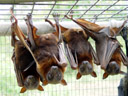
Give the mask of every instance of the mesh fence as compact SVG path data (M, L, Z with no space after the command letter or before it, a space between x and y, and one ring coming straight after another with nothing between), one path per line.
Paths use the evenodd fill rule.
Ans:
M119 75L109 76L107 79L103 80L102 78L103 72L100 67L95 65L94 68L97 74L97 78L93 78L93 77L89 75L83 76L80 80L76 80L76 71L71 69L68 65L68 67L65 74L64 73L64 77L68 84L67 86L59 85L61 84L53 85L50 84L46 86L43 86L45 91L41 92L37 90L29 91L28 91L23 94L21 94L19 93L21 88L17 85L13 64L11 60L12 52L13 48L11 47L10 40L11 40L10 36L1 36L0 39L0 96L117 96L118 94L118 90L117 88L119 84L120 80L123 76L124 75ZM120 44L124 45L124 41L123 40L119 35L118 40L122 43ZM122 65L122 70L126 72L126 67L123 67ZM90 39L91 44L94 46L94 41ZM124 52L125 52L125 48L123 47Z
M94 22L95 20L98 21L108 21L109 19L113 19L122 20L126 19L128 12L128 1L126 0L74 0L70 1L52 0L51 1L45 0L37 0L38 1L37 3L36 0L20 0L13 0L11 0L15 2L9 2L11 3L5 1L4 3L2 2L0 2L0 20L10 20L10 14L9 10L11 6L12 7L14 8L14 12L18 19L19 20L23 20L27 13L32 13L33 17L33 20L36 21L44 20L44 18L48 18L52 20L52 13L57 12L61 15L60 18L63 21L68 20L63 16L70 14L71 11L73 11L73 14L74 18L83 18L90 21ZM44 1L43 2L39 2L40 1ZM22 2L25 1L27 2Z
M124 75L118 75L110 76L106 79L104 80L102 79L103 75L103 70L101 70L100 66L94 66L94 70L95 70L97 74L97 78L93 78L91 75L83 76L80 80L76 80L76 71L71 69L68 64L68 67L64 75L66 81L67 81L68 85L67 86L59 85L61 84L56 85L52 85L50 84L46 86L43 86L45 91L43 92L37 91L39 90L28 91L23 94L19 93L21 88L17 85L17 83L15 75L13 63L12 64L11 58L13 49L10 44L11 38L5 34L5 36L0 36L0 96L117 96L118 92L117 88L119 84L120 80L123 76ZM67 21L67 19L63 16L65 15L69 15L72 10L74 18L83 18L92 22L97 21L108 21L111 19L121 20L125 20L127 16L128 12L128 1L126 0L113 0L109 1L105 0L87 0L67 1L50 1L46 0L42 2L33 2L36 0L26 0L32 2L23 2L24 0L19 0L20 2L18 2L18 0L11 0L14 2L12 2L9 0L1 0L0 3L0 22L10 22L10 13L9 11L10 7L14 7L14 12L18 20L23 20L27 13L32 13L33 18L33 22L42 21L46 18L53 20L52 15L53 12L57 12L61 15L60 17L61 21ZM122 48L125 53L125 45L123 40L119 35L118 40L120 41L123 46ZM122 65L121 67L123 71L127 72L126 68ZM95 47L94 41L90 39L91 44ZM37 0L40 1L42 0Z

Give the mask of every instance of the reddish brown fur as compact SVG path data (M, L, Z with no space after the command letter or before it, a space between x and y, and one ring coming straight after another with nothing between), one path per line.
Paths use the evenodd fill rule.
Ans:
M64 42L68 44L70 51L71 49L71 55L72 53L75 59L75 53L76 51L78 61L78 65L77 70L78 68L79 70L79 66L82 64L82 60L83 62L84 60L89 62L92 66L93 68L92 56L91 52L89 51L91 51L90 46L88 41L88 37L86 33L81 29L72 29L74 28L70 29L66 28L60 25L61 32L63 37ZM55 28L57 26L56 24L52 24L52 22L46 19L47 23L48 21L50 25ZM58 37L59 33L57 30L56 32L53 33ZM74 69L76 69L76 68L71 67ZM72 67L72 64L71 65Z
M76 49L78 60L78 68L76 69L78 69L83 60L88 61L89 61L92 66L93 66L92 55L90 54L88 38L87 34L81 29L70 29L66 31L63 33L64 42L65 41L67 43L73 54Z
M39 90L38 87L40 86L41 90L40 91L43 91L43 89L39 84L40 82L40 77L36 70L36 64L33 65L26 71L23 70L27 68L25 67L28 67L29 64L34 61L34 60L31 55L30 53L24 46L20 41L16 40L14 44L14 52L12 57L13 63L14 61L14 66L17 78L18 85L26 90L23 91L21 88L21 93L23 93L28 89L25 89L25 87L24 83L26 80L28 76L34 76L34 78L38 81L34 82L38 85L32 85L31 88L37 88ZM22 75L19 75L20 74Z
M79 19L76 21L79 21L85 24L87 28L95 32L98 32L102 29L106 27L102 27L96 24L90 22L83 19ZM121 67L121 60L122 62L121 57L119 50L117 49L112 56L111 61L110 59L110 63L112 61L116 61L119 66ZM112 36L118 32L120 28L118 28L114 27L110 29L111 36Z
M75 21L79 21L80 23L85 25L87 29L92 30L94 32L98 32L102 29L106 27L102 27L96 24L90 22L83 19L79 19ZM119 66L119 70L120 69L122 60L121 61L122 56L121 58L121 52L120 54L119 49L116 49L112 56L112 59L111 57L109 64L111 61L115 61ZM121 27L117 28L116 27L110 28L110 32L111 36L116 36L116 35L119 31L123 25ZM105 68L104 70L106 71ZM108 75L109 75L109 74L108 73ZM107 76L107 75L106 74L106 76ZM105 76L105 78L106 78L106 77Z
M110 59L110 63L112 61L116 61L120 68L121 66L121 62L122 62L120 53L118 49L117 49L112 56L111 61Z
M102 29L106 27L99 26L98 24L96 24L92 23L83 19L77 19L77 21L82 23L89 29L95 32L98 32ZM120 28L112 27L114 28L110 28L111 33L111 37L112 36L118 32Z
M57 45L58 47L57 43L58 45L58 39L54 34L50 33L49 34L45 34L38 37L40 38L36 38L35 40L37 47L37 48L34 52L34 54L39 64L39 67L37 69L40 74L41 75L42 75L44 80L46 80L46 75L49 70L51 67L52 66L56 66L54 65L58 66L62 73L63 74L64 74L65 68L58 65L54 57L53 56L54 53L55 55L59 60L59 55Z

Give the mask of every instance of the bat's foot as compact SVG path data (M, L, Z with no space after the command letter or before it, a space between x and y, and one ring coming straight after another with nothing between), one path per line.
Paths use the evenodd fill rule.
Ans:
M60 14L56 13L53 13L52 15L55 21L58 22L59 22L59 20Z

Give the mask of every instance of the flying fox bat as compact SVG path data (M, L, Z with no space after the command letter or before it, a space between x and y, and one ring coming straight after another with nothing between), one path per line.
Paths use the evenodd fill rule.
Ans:
M32 21L31 14L29 14L28 13L26 22L28 29L28 39L30 42L30 48L23 37L25 37L22 31L18 25L17 22L18 22L13 13L11 12L12 15L15 20L15 22L11 24L14 26L14 31L18 37L31 54L34 59L34 60L36 63L36 69L43 83L43 85L47 85L48 83L55 84L60 83L64 85L67 85L66 81L64 79L64 75L65 69L67 65L65 60L64 53L61 46L59 45L58 44L59 41L57 37L52 33L45 34L41 35L40 36L36 35L37 28L32 24ZM29 67L33 65L31 63L31 65Z
M77 75L77 79L80 79L82 75L86 75L90 74L94 77L98 77L97 76L94 70L93 69L93 59L96 64L99 64L99 62L95 52L93 48L89 42L88 41L88 37L86 33L81 29L77 29L73 28L69 29L62 26L61 25L53 24L50 20L46 19L45 21L49 23L53 28L57 28L55 27L60 26L61 32L62 32L62 36L64 41L65 47L67 54L68 59L72 69L77 69L78 71ZM54 34L58 35L59 34L58 32L54 32Z
M43 91L44 90L40 84L40 77L36 70L36 63L35 63L33 58L30 53L24 46L21 42L22 41L20 41L15 38L15 34L14 31L12 31L11 39L12 43L12 45L14 48L12 59L13 63L14 63L14 67L16 75L18 85L21 87L22 87L20 93L24 93L26 90L30 90L37 89L41 91ZM25 70L28 65L32 63L33 65L31 67L26 70ZM12 30L13 30L13 26L12 25ZM27 39L26 42L28 42Z
M126 20L120 28L111 28L111 29L108 27L102 27L96 24L90 22L83 19L79 19L75 20L72 18L66 17L68 18L75 22L76 23L85 30L86 33L95 40L96 46L96 51L101 67L105 72L103 76L103 79L107 78L109 74L110 75L114 75L119 74L119 73L124 74L124 72L120 70L121 64L122 61L125 66L128 66L128 58L124 53L121 48L121 46L117 39L116 38L117 35L119 34L123 27L126 22Z

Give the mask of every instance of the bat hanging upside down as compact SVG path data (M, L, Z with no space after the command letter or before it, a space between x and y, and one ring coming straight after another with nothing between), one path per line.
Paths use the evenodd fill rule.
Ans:
M29 51L34 59L34 60L36 63L36 69L38 73L40 76L41 80L43 83L43 85L47 85L48 83L55 84L62 83L60 84L67 85L66 81L64 79L64 74L67 64L67 62L64 56L64 52L61 45L57 42L59 42L58 37L57 37L52 33L45 34L41 35L40 36L36 35L37 28L33 25L32 20L31 14L29 14L27 15L27 19L25 20L28 28L28 39L30 42L30 48L28 45L25 41L23 37L25 36L19 27L17 23L17 20L12 12L11 13L12 15L15 20L15 21L12 25L14 26L13 30L24 45ZM32 63L29 67L33 65Z
M93 60L94 58L94 62L98 65L99 63L98 59L94 50L90 43L88 41L88 37L86 33L81 29L77 29L73 28L69 29L62 26L56 23L57 24L54 24L50 21L48 19L44 20L46 21L55 29L56 29L56 32L53 33L57 35L60 33L57 30L60 27L62 34L63 39L65 46L66 51L68 59L72 69L77 69L78 71L77 75L77 79L80 79L82 75L86 75L90 74L94 77L98 77L97 76L94 70L93 69Z
M26 90L30 90L37 89L41 91L43 91L44 90L40 84L39 86L40 82L40 77L36 70L36 64L33 58L30 53L20 41L15 38L15 34L16 33L12 32L12 45L14 48L12 59L13 63L14 63L14 67L16 75L17 81L19 86L23 88L21 89L20 93L24 93ZM32 63L32 66L29 68L26 67L30 64ZM26 42L28 42L27 39Z
M94 39L96 44L96 50L97 54L101 67L105 72L103 76L103 79L107 78L109 74L110 75L115 75L121 73L121 74L125 74L124 72L120 70L121 68L121 63L122 61L125 66L128 66L128 58L124 53L121 48L121 46L117 39L116 38L117 35L119 34L123 27L126 22L126 20L120 28L116 28L102 27L98 25L87 21L83 19L79 19L75 20L72 18L66 17L70 19L82 27L88 35Z

